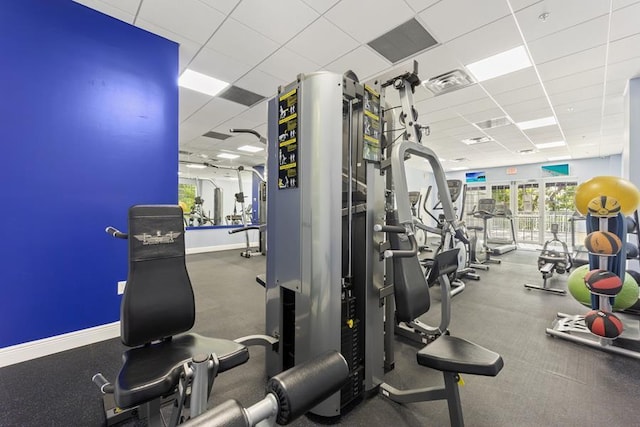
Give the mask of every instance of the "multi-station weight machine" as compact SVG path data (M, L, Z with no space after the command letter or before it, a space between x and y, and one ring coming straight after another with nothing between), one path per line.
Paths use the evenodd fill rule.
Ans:
M397 260L403 257L415 260L419 274L416 279L426 288L428 309L428 286L417 261L417 243L405 250L393 244L399 240L415 242L415 230L406 179L405 160L412 156L423 157L431 166L442 202L443 226L459 239L464 239L452 203L444 172L435 153L421 143L422 131L412 99L413 90L420 83L415 62L413 68L361 84L352 72L344 76L326 72L299 75L295 82L280 88L268 106L269 135L268 166L268 214L266 290L266 334L279 339L277 351L266 353L267 374L271 376L330 350L339 350L347 360L350 373L347 385L312 410L314 414L331 417L339 415L347 404L368 393L382 388L384 396L402 402L448 398L452 422L461 426L462 419L456 385L445 372L445 388L402 392L382 383L385 370L393 369L393 346L396 315L393 295L398 293L399 277L406 276ZM393 120L390 109L385 112L385 89L399 90L402 112L397 117L404 130L396 137L385 130L385 122ZM443 335L446 331L450 313L450 299L443 297L441 326L435 328L403 319L416 333ZM503 360L490 351L491 374L481 368L481 375L496 375ZM433 277L449 289L449 281L436 273Z

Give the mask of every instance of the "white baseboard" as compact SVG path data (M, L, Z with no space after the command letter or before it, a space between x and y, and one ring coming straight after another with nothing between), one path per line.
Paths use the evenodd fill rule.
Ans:
M233 243L235 244L218 245L214 246L210 246L191 248L187 248L185 252L187 255L191 254L195 254L221 251L237 249L242 249L246 248L246 243ZM250 242L250 246L255 249L257 248L259 243L257 242Z
M120 321L115 322L47 338L3 348L0 349L0 368L33 359L45 356L86 345L91 344L120 336Z

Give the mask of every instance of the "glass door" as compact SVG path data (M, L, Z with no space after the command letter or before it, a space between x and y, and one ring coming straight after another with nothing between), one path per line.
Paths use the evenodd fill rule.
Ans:
M512 218L511 193L511 184L495 184L491 186L491 193L490 197L495 200L495 208L494 212L499 215L488 221L488 239L490 243L509 243L513 241L512 234L512 228L511 224Z
M577 185L577 181L560 181L556 182L545 182L545 190L544 241L551 240L553 237L551 233L551 224L558 224L558 237L560 240L571 244L571 229L572 225L569 220L573 215L575 208L575 193Z
M541 230L543 230L541 223L543 220L540 210L540 186L538 182L531 183L517 183L517 204L516 225L518 240L519 242L540 244L543 242Z

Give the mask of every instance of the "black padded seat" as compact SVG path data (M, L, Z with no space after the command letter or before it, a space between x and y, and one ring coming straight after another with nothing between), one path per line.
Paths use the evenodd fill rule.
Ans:
M167 396L175 390L183 370L183 364L189 362L194 355L214 353L218 359L219 363L218 372L223 372L246 362L249 358L248 347L230 340L211 338L192 333L187 333L175 336L170 340L159 342L151 345L130 349L123 354L123 365L118 376L115 389L115 402L121 408L127 408L135 406L161 396Z
M496 376L500 371L504 364L503 360L500 355L483 347L468 341L464 339L447 335L442 335L417 353L417 358L418 364L438 370L443 371L488 376Z

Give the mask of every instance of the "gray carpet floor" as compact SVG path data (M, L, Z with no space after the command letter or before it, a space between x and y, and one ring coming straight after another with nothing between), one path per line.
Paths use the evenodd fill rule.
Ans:
M464 292L454 298L451 332L500 353L506 362L503 371L495 378L465 376L461 396L466 426L631 426L640 424L640 362L547 336L545 332L558 311L579 314L587 310L571 297L523 289L524 282L540 283L535 252L516 251L502 256L503 263L481 273L481 282L469 281ZM0 369L0 426L98 426L104 422L101 398L90 377L98 370L113 379L118 371L123 347L117 338ZM264 289L255 283L255 275L265 271L264 257L242 258L234 251L188 256L188 268L196 294L197 319L194 331L202 334L226 338L263 333L264 317ZM302 417L293 424L299 426L334 424L346 426L445 426L449 424L447 407L445 401L398 405L376 395L365 399L338 419L325 420L312 417ZM233 397L247 406L264 397L264 349L252 346L250 360L243 366L219 375L209 407ZM399 388L422 387L442 383L440 373L417 365L415 357L417 347L397 337L395 354L396 368L385 376L386 381ZM554 286L566 288L566 275L552 279ZM424 320L433 322L439 316L437 304Z

